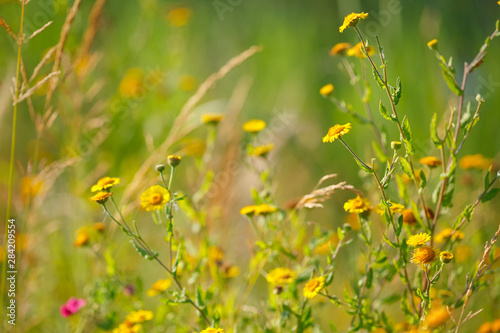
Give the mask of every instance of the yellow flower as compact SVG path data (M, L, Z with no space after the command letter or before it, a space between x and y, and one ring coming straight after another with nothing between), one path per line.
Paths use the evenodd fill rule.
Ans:
M325 97L329 95L333 92L334 88L333 84L325 84L320 90L320 94Z
M126 320L130 322L135 324L138 323L142 323L142 322L151 320L153 317L153 312L151 311L140 310L132 312L128 315L127 314Z
M200 332L201 333L224 333L224 329L218 328L211 328L209 327L205 329Z
M352 230L360 230L361 228L361 227L358 214L354 213L350 213L346 218L346 222L351 226Z
M137 333L141 332L142 328L143 327L139 324L136 324L131 322L127 320L126 320L121 324L120 324L118 328L116 328L111 332L114 333Z
M171 10L167 13L166 18L169 23L173 26L176 27L180 27L186 25L191 17L192 13L191 9L183 7L179 7Z
M279 267L281 268L276 268L267 274L266 279L269 283L276 285L280 285L292 283L297 277L297 275L295 272L288 268L283 268Z
M405 209L402 213L403 218L403 222L409 225L414 225L417 223L417 219L415 217L412 209Z
M242 208L241 207L240 214L243 215L250 215L248 216L254 215L258 207L257 205L248 205L250 206L246 206Z
M101 191L94 195L89 199L92 201L94 201L100 204L104 204L107 200L113 193L111 192L103 192Z
M411 262L418 265L423 269L424 265L428 264L434 261L436 257L436 252L431 248L427 246L423 247L418 247L414 250L413 255Z
M347 50L347 55L350 56L354 56L360 59L366 58L366 57L363 53L364 50L362 42L360 42L351 48ZM366 47L369 56L373 56L376 52L376 48L370 45Z
M441 306L441 307L431 309L427 315L424 321L424 325L426 328L433 329L440 326L446 322L450 317L450 315L446 307L445 306Z
M126 73L119 86L119 90L120 94L124 97L133 98L142 96L144 92L143 78L144 76L142 69L138 68L130 68Z
M335 248L338 244L339 240L337 233L334 233L333 235L324 242L314 248L314 254L321 255L329 255L331 252L331 247Z
M433 168L441 165L442 163L438 158L431 156L427 156L419 160L420 162L421 163L430 167Z
M106 190L120 183L120 178L117 178L105 177L100 179L99 179L96 184L91 187L91 192L95 192L99 191Z
M79 247L83 246L87 244L89 240L89 235L86 229L85 228L81 228L77 230L77 235L74 244L75 247Z
M329 142L334 142L335 139L337 139L346 134L350 131L351 127L351 123L346 123L345 125L341 125L337 124L330 128L326 136L324 136L322 140L324 143Z
M158 210L162 209L165 205L170 199L170 197L167 189L159 185L152 186L144 192L142 194L140 198L141 203L141 207L147 211L151 211Z
M472 168L481 170L483 169L487 169L491 166L492 162L492 159L486 158L482 155L480 154L477 154L473 155L467 155L463 157L459 160L459 164L460 168L465 169L470 169Z
M351 44L347 43L337 43L329 52L329 54L333 56L338 55L344 55L349 48L351 48Z
M236 277L240 274L240 270L238 266L234 266L230 264L226 263L227 264L223 264L221 268L222 270L222 276L225 278L232 278Z
M274 144L270 143L270 144L253 147L252 151L249 151L249 155L254 156L263 157L267 156L267 154L273 150L274 150Z
M407 241L407 243L408 245L414 247L418 247L426 244L431 238L431 237L429 234L425 233L419 233L421 234L411 235Z
M468 246L464 245L460 245L458 246L457 246L454 252L455 252L455 260L457 263L461 263L464 262L471 256L472 252L471 248Z
M453 240L461 240L464 238L465 234L461 231L458 230L453 234L453 230L452 228L445 228L435 236L435 239L436 243L442 243L450 239L451 236ZM452 233L453 235L453 237L452 237Z
M202 122L205 124L210 124L214 125L219 123L224 117L224 115L219 113L213 113L211 114L206 114L202 115Z
M197 81L195 77L191 75L182 75L179 79L179 88L183 91L191 91L195 89L197 84Z
M208 259L212 262L214 262L218 264L222 263L222 261L224 257L224 252L219 247L215 246L210 246L208 249Z
M370 203L366 198L362 197L358 194L355 199L351 199L344 203L344 210L347 212L360 214L370 209Z
M243 124L243 130L250 133L257 133L261 131L266 127L266 123L262 120L254 119L248 121Z
M360 19L365 19L368 15L368 13L367 13L361 12L363 13L352 13L346 16L344 19L343 25L339 27L339 32L341 33L348 27L355 27L358 23Z
M453 259L453 255L452 253L447 251L444 251L440 253L440 261L443 263L449 263Z
M427 46L431 49L437 49L438 44L438 40L437 39L433 39L427 43Z
M163 280L159 280L154 283L153 284L150 289L146 292L147 296L151 297L155 296L168 289L172 283L173 282L169 279L165 279Z
M401 213L405 210L405 207L402 205L398 203L393 203L393 202L389 200L388 202L391 204L390 209L392 214ZM384 215L385 211L386 210L382 209L382 205L380 204L379 203L376 207L376 212L380 215Z
M310 299L316 296L320 290L324 287L325 283L325 277L321 276L308 281L303 290L303 294L305 298Z

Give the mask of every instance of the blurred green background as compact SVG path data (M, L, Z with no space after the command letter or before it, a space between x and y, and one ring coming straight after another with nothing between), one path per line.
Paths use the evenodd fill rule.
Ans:
M261 45L264 49L234 70L205 96L196 114L201 115L204 111L222 112L235 87L243 77L252 81L251 89L237 120L230 127L238 130L244 121L255 117L270 123L282 119L277 115L285 113L290 121L268 136L278 146L271 159L275 168L276 196L280 205L309 192L323 175L338 172L339 178L362 189L362 182L356 165L348 152L337 145L321 144L321 138L332 124L352 122L353 128L346 140L367 160L374 156L371 146L374 136L367 126L359 125L318 93L323 84L334 83L334 95L353 105L355 110L364 115L363 107L355 91L338 67L339 59L328 55L329 48L340 42L357 43L357 37L351 28L340 34L338 29L347 13L363 11L371 15L359 25L372 44L378 34L388 60L388 73L391 83L401 76L404 94L397 110L409 118L416 141L418 157L436 154L429 137L429 126L432 114L437 111L440 121L457 101L444 82L436 59L425 43L437 37L441 52L447 57L452 56L458 79L462 76L463 61L471 61L500 16L500 6L494 1L426 1L396 0L380 1L276 0L162 1L158 0L124 1L109 0L105 3L90 53L99 55L99 61L82 80L68 79L54 97L59 114L53 126L44 133L39 146L39 160L46 164L76 156L82 157L78 164L62 174L47 192L44 203L35 216L31 216L29 231L42 233L46 239L37 239L38 254L31 278L38 285L27 299L35 306L47 302L52 305L36 311L32 306L26 306L24 317L49 322L32 324L41 332L59 319L49 318L58 310L57 306L88 283L92 275L82 270L79 263L88 260L72 247L74 231L83 223L102 220L102 212L87 203L88 189L99 177L106 175L121 177L125 187L150 152L164 140L182 106L204 79L220 68L227 60L253 45ZM483 63L469 78L466 92L467 100L472 100L478 92L486 99L481 118L462 150L462 154L482 154L499 162L500 87L499 42L494 40ZM23 46L22 57L29 74L47 50L58 42L62 25L72 1L31 1L26 8L24 29L27 36L50 20L55 23ZM6 31L0 29L0 155L1 209L5 209L12 112L10 89L15 71L16 49ZM20 182L35 151L36 132L26 104L20 105L16 157L21 167L16 168L14 213L21 219L26 205L19 197ZM75 58L87 27L87 19L94 1L84 1L73 25L66 45L63 63ZM335 228L345 221L342 204L350 194L339 194L322 211L313 212L309 218L327 228ZM230 192L232 205L226 219L239 221L226 233L237 238L242 226L239 208L250 203L249 184ZM135 72L161 78L137 98L124 97L125 79ZM98 132L95 127L80 126L88 115L96 110L108 117L109 136L96 147L86 148ZM198 185L192 174L196 172L194 158L187 157L177 179L177 186L187 193ZM0 14L14 31L18 31L20 6L18 1L0 0ZM371 102L377 124L385 123L377 111L378 100L385 97L370 77L373 94ZM185 23L168 17L169 11L179 7L190 8ZM239 258L238 244L220 236L219 243L234 252L233 258ZM44 98L42 93L33 97L34 110L43 112ZM399 139L396 128L388 127L388 141ZM206 129L198 128L190 136L204 140ZM133 255L127 243L121 246L122 256ZM226 138L218 137L219 147L224 147ZM41 70L43 75L49 74L50 65ZM359 69L359 60L351 60ZM55 291L54 300L46 300ZM244 170L239 177L246 178Z

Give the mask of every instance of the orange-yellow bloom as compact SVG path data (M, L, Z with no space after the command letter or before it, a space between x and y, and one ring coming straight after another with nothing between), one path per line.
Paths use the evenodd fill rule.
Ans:
M305 298L310 299L316 296L320 290L324 287L325 283L325 277L323 276L319 276L321 277L314 278L308 282L305 286L303 290L303 294Z
M344 210L347 212L360 214L370 209L370 203L366 198L362 197L358 194L354 199L351 199L344 203Z
M363 13L352 13L346 16L344 19L343 25L339 27L339 32L341 33L348 27L355 27L358 23L360 19L365 19L368 15L368 13L367 13L361 12Z
M420 159L420 163L421 163L430 167L433 168L441 165L442 163L439 159L433 156L427 156L425 157Z
M337 43L329 52L329 54L333 56L338 55L344 55L349 48L351 48L351 44L347 43Z
M337 139L346 134L350 131L351 127L351 123L346 123L348 124L341 125L337 124L330 128L326 136L324 136L322 140L324 143L329 142L334 142L336 138Z

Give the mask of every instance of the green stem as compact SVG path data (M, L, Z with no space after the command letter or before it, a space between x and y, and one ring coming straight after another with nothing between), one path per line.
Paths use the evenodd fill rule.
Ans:
M19 82L21 59L21 53L23 38L23 27L25 4L25 0L22 0L21 5L21 9L20 26L17 41L18 44L16 70L15 91L15 96L14 105L12 126L11 145L11 149L9 169L8 191L8 195L6 211L4 242L5 246L5 252L2 270L2 279L0 289L0 294L3 298L5 288L5 284L7 272L7 251L8 229L8 221L11 217L12 194L13 190L14 166L15 162L16 135L18 106L19 88ZM2 298L1 305L2 303L2 310L0 310L1 321L4 322L4 309L7 307Z

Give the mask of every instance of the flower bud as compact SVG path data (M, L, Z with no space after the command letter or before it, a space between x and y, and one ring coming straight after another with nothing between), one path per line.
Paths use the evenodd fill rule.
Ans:
M155 166L155 169L156 171L161 173L162 172L166 169L166 166L163 164L159 164Z
M167 160L168 164L172 167L174 167L178 166L181 162L181 157L179 156L173 155L169 155L167 158Z
M393 150L397 150L401 148L402 146L401 142L397 141L391 141L391 147Z
M450 263L453 258L453 254L452 253L447 251L444 251L440 253L440 261L445 264L448 263Z

